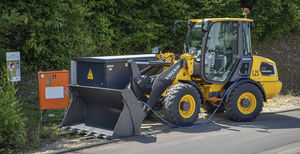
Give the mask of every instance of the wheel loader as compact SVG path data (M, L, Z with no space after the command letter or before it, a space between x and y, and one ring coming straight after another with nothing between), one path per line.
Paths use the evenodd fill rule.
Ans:
M72 101L60 126L61 128L80 133L106 138L116 138L134 135L138 134L143 120L149 112L149 107L153 107L157 104L161 104L163 117L170 123L181 126L191 126L197 120L201 106L208 112L214 112L222 99L218 112L225 112L228 117L235 121L250 121L257 117L262 110L263 102L279 94L282 84L278 78L277 66L274 61L252 54L250 28L254 26L253 20L244 18L211 18L209 19L192 19L187 22L188 30L183 54L179 55L170 52L162 53L159 47L152 48L152 54L77 58L71 62L71 82L69 86Z

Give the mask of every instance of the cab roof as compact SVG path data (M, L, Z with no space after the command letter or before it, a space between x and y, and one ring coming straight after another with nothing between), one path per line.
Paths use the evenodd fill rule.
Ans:
M208 18L206 19L190 19L189 22L202 22L204 20L210 20L211 22L224 21L240 21L253 22L253 21L252 19L242 18Z

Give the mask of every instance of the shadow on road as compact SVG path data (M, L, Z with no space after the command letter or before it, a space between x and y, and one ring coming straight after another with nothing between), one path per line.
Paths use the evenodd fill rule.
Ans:
M296 116L300 117L300 112L299 114L300 108L299 111L295 110L287 112L268 113L264 113L259 116L254 120L249 122L236 122L229 120L225 113L216 114L211 121L204 125L200 127L194 128L175 128L166 124L159 125L161 127L154 126L149 128L150 131L144 130L140 136L130 137L123 140L130 141L134 141L144 143L149 143L156 142L157 139L154 135L158 133L182 132L185 133L198 133L217 132L223 129L233 131L237 131L237 132L241 131L241 128L252 128L259 132L270 133L268 130L275 129L285 129L300 128L300 119ZM202 122L211 115L207 115L204 119L200 119L195 123L198 124Z
M300 118L293 116L296 112L298 112L298 116L300 115L298 110L294 112L286 112L287 113L283 114L285 112L272 113L264 113L262 114L254 120L249 122L235 122L228 120L224 120L216 121L217 124L221 124L229 127L232 126L240 127L245 128L259 128L267 130L272 129L285 129L300 128Z
M193 129L174 129L174 130L182 132L191 133L199 133L211 131L217 131L223 129L225 129L235 131L240 131L239 127L240 128L252 128L256 129L256 131L269 133L268 129L269 130L274 129L285 129L300 128L300 118L298 118L300 114L299 113L300 109L296 109L298 110L291 110L287 112L267 113L263 113L257 117L257 118L252 121L248 122L237 122L229 120L225 113L218 114L213 118L213 122L203 127L201 127ZM210 128L214 128L215 129L210 129Z
M149 143L153 143L157 141L157 137L156 137L152 135L142 135L140 136L136 136L125 138L124 137L124 141L134 141L146 144Z

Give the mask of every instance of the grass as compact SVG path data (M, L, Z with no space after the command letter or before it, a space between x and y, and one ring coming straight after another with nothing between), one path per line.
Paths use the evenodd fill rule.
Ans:
M43 121L41 124L40 117L40 112L38 92L38 81L36 76L27 76L22 77L22 81L16 84L18 90L17 97L19 101L20 101L22 105L22 109L24 113L24 116L28 119L26 123L27 133L26 149L31 150L35 149L46 143L57 140L60 138L58 129L55 127L60 124L60 123L63 118L65 111L64 109L50 110L43 110ZM47 116L50 114L56 115L53 117Z

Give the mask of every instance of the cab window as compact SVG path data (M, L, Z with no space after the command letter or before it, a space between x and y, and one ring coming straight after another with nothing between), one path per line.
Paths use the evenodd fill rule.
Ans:
M242 27L243 31L242 29L243 45L243 52L244 56L250 56L252 54L251 41L250 25L249 22L242 22Z
M225 81L228 77L236 61L236 60L233 55L237 55L238 51L238 23L235 21L230 21L226 22L222 21L224 22L217 22L213 23L210 29L208 36L205 50L204 63L205 64L204 69L204 74L206 79L213 81L221 82Z

